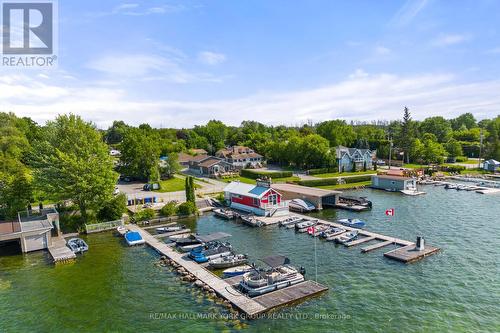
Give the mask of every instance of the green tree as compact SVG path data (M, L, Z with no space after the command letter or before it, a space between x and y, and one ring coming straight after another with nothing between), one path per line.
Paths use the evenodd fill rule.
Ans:
M175 215L177 212L177 205L175 201L171 201L166 204L160 209L160 214L167 217Z
M160 142L160 138L157 132L143 127L142 129L136 128L130 128L125 132L121 146L121 150L120 163L121 161L120 172L124 175L137 178L146 181L157 181L159 177L159 172Z
M45 141L38 143L34 150L33 157L34 172L37 185L51 198L58 201L70 199L78 206L83 221L88 222L88 209L97 209L102 203L110 199L118 176L113 170L113 162L109 155L107 145L102 141L102 137L93 124L83 121L80 117L71 114L58 116L55 121L48 122L44 132Z
M355 142L356 138L356 134L351 126L347 124L342 120L330 120L318 124L317 129L317 133L328 140L331 147L335 147L340 145L345 146L351 146Z
M455 139L451 139L446 143L445 148L448 153L448 156L452 158L455 158L463 155L462 147L460 143L456 140Z
M465 113L450 121L453 130L458 130L463 127L462 126L466 129L471 129L477 126L477 123L475 117L470 113Z
M400 131L398 136L397 143L400 148L402 148L406 156L406 162L409 163L410 161L410 152L413 142L415 139L415 127L408 108L405 105L403 119L401 123Z
M204 126L195 126L194 131L201 136L205 137L208 143L208 151L213 154L219 149L224 147L228 132L228 128L225 124L220 121L216 120L211 120Z
M420 131L423 133L430 133L434 135L439 143L447 142L451 134L451 126L448 120L440 116L432 117L427 118L422 122L420 124Z
M189 215L194 214L198 211L196 206L194 202L192 202L188 201L183 203L178 206L178 211L180 215Z
M113 221L121 219L123 214L127 211L126 202L127 198L123 193L116 196L105 202L99 210L97 214L97 218L101 221Z

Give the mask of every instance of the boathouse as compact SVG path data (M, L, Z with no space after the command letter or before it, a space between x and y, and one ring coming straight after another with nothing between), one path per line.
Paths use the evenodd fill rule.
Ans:
M48 209L44 209L41 211L35 211L19 212L17 221L5 222L0 223L0 243L7 242L18 242L23 253L50 248L52 244L52 229L59 230L59 213L53 208Z
M321 210L325 206L331 206L333 207L337 205L339 201L339 196L342 192L339 191L329 190L287 183L285 184L272 184L272 187L276 190L280 192L285 200L301 199L306 200L312 203L317 209Z
M228 202L231 208L251 213L260 216L281 216L289 214L288 203L282 197L281 193L271 187L271 179L266 180L258 180L256 185L242 183L238 181L232 182L224 188L224 194L226 202Z
M416 179L414 178L402 176L394 175L374 175L370 178L372 178L372 183L371 187L377 189L381 189L389 191L395 191L412 190L416 188Z

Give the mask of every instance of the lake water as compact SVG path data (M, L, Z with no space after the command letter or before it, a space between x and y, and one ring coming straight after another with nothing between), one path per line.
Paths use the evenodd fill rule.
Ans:
M109 233L96 234L85 237L91 249L73 264L51 265L46 251L25 255L13 254L0 257L0 332L127 332L150 331L179 332L285 332L500 332L500 273L499 269L500 247L500 196L450 190L429 186L424 188L425 196L413 197L367 189L353 193L366 196L374 203L373 211L354 213L338 210L325 210L315 215L325 218L358 217L367 221L367 230L414 241L417 235L423 235L428 243L442 248L441 252L416 263L407 265L384 258L382 254L388 247L365 254L360 253L361 245L349 249L317 240L316 245L318 281L330 287L327 293L294 306L283 308L255 321L232 320L224 307L213 302L189 285L180 281L177 275L166 268L157 266L158 255L147 247L127 248L123 240ZM315 263L314 238L275 226L254 229L233 221L223 221L208 213L197 220L183 221L200 233L223 231L232 234L231 243L240 252L249 254L253 261L270 254L285 254L291 258L293 264L306 267L306 278L315 279ZM387 208L395 208L396 216L388 218L384 213Z

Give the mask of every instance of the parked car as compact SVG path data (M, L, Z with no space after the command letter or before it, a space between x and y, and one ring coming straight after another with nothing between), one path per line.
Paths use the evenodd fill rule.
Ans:
M384 160L377 160L376 163L378 165L383 165L381 166L385 165L386 165L386 164Z
M160 189L160 187L159 183L146 183L145 185L144 183L143 190L147 191L151 191Z

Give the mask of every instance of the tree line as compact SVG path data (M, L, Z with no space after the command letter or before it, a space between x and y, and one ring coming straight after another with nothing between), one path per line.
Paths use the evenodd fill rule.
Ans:
M30 206L49 201L58 202L69 199L77 206L84 222L96 217L112 219L119 210L113 209L113 190L120 174L147 181L156 181L163 177L169 177L179 169L176 154L198 148L205 149L210 155L225 146L244 145L252 148L264 156L269 163L305 169L335 167L336 159L334 147L338 145L377 150L377 158L388 158L391 151L394 159L404 158L406 163L442 163L446 158L459 159L463 156L478 158L482 149L482 157L500 160L500 115L494 118L477 121L471 113L466 113L450 120L440 116L430 117L421 121L413 120L410 111L405 107L401 120L381 121L375 123L349 122L342 120L328 120L315 124L305 124L301 126L270 126L254 121L243 121L240 126L229 126L218 120L211 120L205 124L183 129L167 128L153 128L147 124L131 126L122 121L115 121L108 129L103 130L75 115L61 115L41 126L27 117L18 117L11 113L0 113L0 219L14 218L17 212ZM117 159L110 157L109 148L121 150L121 156ZM158 158L165 155L166 161L160 166Z

